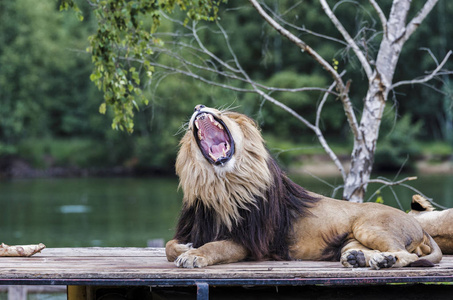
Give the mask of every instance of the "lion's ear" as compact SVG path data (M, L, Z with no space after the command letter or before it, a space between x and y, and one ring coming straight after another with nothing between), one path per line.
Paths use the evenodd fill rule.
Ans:
M425 198L420 195L413 195L411 205L411 209L414 211L422 212L423 211L433 211L435 210L431 203Z

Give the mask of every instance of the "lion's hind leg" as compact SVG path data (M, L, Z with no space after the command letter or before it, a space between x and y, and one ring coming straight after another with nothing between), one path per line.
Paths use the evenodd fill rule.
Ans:
M378 251L369 249L356 240L351 240L342 248L341 253L340 261L343 266L351 268L361 267L365 267L370 266L370 261L374 254L378 253Z
M353 259L346 259L349 257L343 253L352 250L362 251L365 258L366 265L374 269L408 266L419 259L419 255L415 254L417 246L423 241L423 232L411 226L405 226L406 230L401 230L396 226L377 226L369 223L365 226L357 226L353 233L353 238L342 250L343 258L342 262L348 260L353 262ZM387 227L394 228L389 231Z
M401 267L409 265L419 259L418 255L409 252L405 250L395 251L390 251L382 252L378 250L373 250L363 245L358 240L352 240L342 249L340 261L343 265L343 266L352 268L357 267L370 267L373 269L377 269L395 267Z

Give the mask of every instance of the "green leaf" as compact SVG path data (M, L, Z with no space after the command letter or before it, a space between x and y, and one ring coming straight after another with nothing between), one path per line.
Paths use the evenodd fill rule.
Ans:
M106 113L106 104L105 102L101 104L99 108L99 113L104 114Z
M100 113L105 114L107 106L112 106L114 115L112 122L112 128L133 132L134 109L139 109L137 102L145 102L142 90L143 86L141 75L151 78L154 69L146 57L153 53L149 45L150 41L159 46L163 46L163 41L153 35L160 24L161 10L171 14L177 6L187 13L186 23L189 19L198 20L213 20L217 17L218 5L223 1L213 0L202 0L198 1L184 0L141 1L137 0L126 1L122 0L98 0L92 8L97 22L97 32L89 38L90 46L86 51L92 53L92 61L94 65L94 69L89 79L94 82L98 88L104 92L104 101L99 108ZM78 15L79 20L83 20L83 16L79 8L75 5L74 0L61 0L60 10L71 9ZM139 60L144 68L142 75L135 64Z
M378 196L376 199L376 203L384 204L384 200L383 200L382 196Z

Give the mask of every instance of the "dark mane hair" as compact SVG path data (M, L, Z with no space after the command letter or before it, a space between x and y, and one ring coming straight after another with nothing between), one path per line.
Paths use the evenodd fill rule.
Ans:
M268 161L268 167L272 175L273 183L266 193L266 199L255 197L255 204L250 203L246 209L240 209L240 219L230 231L225 224L219 224L219 219L213 209L206 206L198 199L194 205L184 205L177 225L175 238L180 243L192 243L195 248L199 247L209 242L223 240L231 240L246 247L249 253L248 259L257 260L267 259L284 260L291 259L289 252L292 236L292 228L296 219L310 214L308 210L319 199L308 194L305 189L291 181L271 157Z

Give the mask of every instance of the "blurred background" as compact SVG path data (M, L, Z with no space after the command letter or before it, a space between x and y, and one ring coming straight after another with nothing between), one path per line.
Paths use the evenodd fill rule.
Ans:
M154 80L143 89L149 103L136 111L134 132L130 134L111 129L111 111L103 115L98 112L104 96L90 80L92 69L88 38L96 30L96 23L85 0L78 3L85 14L82 23L71 12L59 12L59 2L52 0L0 1L0 206L0 242L15 244L43 242L49 247L106 246L146 246L149 240L158 239L165 241L171 238L182 198L174 171L174 163L184 124L189 118L195 105L200 103L216 107L231 107L256 119L262 128L268 147L294 180L308 189L329 195L342 183L311 131L285 112L253 95L240 93L206 85L181 75L156 72ZM382 126L375 159L375 175L392 179L417 175L419 180L409 183L443 206L453 206L453 180L452 161L453 132L452 87L446 74L429 87L421 85L403 87L391 96ZM229 1L220 12L222 24L230 35L230 41L246 71L260 82L274 86L327 86L331 80L308 56L300 53L264 24L260 17L239 1ZM440 60L453 46L453 26L447 21L453 13L453 2L441 1L404 48L394 81L413 78L433 69L433 59L423 48L429 48ZM340 101L333 101L323 110L323 124L327 139L334 150L346 164L352 148L352 141ZM345 52L307 34L304 39L323 55L337 61L341 69L346 69L352 81L353 102L359 108L366 90L365 77ZM365 201L379 201L408 210L413 191L404 187L384 188L371 184ZM334 36L338 34L320 8L305 0L298 8L297 14L307 28ZM314 112L321 96L320 92L274 95L299 113ZM213 36L203 35L204 43L219 57L227 56L227 51ZM356 18L350 18L350 28L370 21L362 10L357 10ZM268 1L277 10L285 11L291 8L291 1ZM171 22L163 22L162 29L171 32L176 30ZM451 70L453 65L451 61L445 66ZM336 12L340 15L347 12L340 9Z

